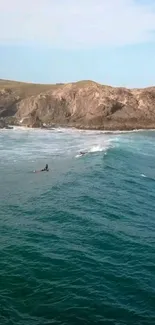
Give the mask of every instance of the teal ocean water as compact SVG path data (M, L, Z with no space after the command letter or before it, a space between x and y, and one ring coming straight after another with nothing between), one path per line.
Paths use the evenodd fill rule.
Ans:
M155 325L155 132L108 133L57 129L49 131L41 130L26 130L17 128L13 130L0 130L0 137L0 317L0 324L9 325L91 325L95 324L116 325ZM49 173L33 173L33 170L43 168L47 162L50 169ZM80 158L76 157L80 150L87 150L88 154Z

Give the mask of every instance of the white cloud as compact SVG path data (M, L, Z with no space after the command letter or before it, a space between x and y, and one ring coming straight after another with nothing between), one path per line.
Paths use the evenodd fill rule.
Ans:
M17 44L22 43L45 44L52 47L67 48L75 48L105 46L117 46L155 40L155 7L153 7L153 1L131 0L0 0L0 43L10 43Z

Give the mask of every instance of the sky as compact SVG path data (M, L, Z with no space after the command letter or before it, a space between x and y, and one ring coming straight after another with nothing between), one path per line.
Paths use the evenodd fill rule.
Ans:
M100 83L114 86L137 87L142 87L155 85L155 0L0 0L0 78L4 79L19 80L29 82L49 83L64 82L68 82L80 80L93 80Z

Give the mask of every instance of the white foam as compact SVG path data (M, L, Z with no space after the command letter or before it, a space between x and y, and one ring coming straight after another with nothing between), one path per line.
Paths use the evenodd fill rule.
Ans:
M79 158L83 156L84 155L80 154L78 154L74 157Z
M52 130L36 129L32 129L19 126L11 130L5 130L5 133L0 133L0 146L2 143L1 153L1 157L2 157L8 160L17 160L36 161L36 159L57 159L57 157L74 157L81 151L85 151L90 153L105 152L109 150L114 143L115 135L111 135L103 133L96 133L96 131L90 131L82 132L81 130L71 129L61 129L63 128Z
M93 153L94 152L100 152L105 151L110 148L110 143L108 142L104 142L104 144L100 145L95 145L88 151Z
M9 125L14 128L13 129L13 130L18 131L29 131L29 130L34 132L38 131L40 132L45 131L43 132L55 131L59 133L72 133L92 135L95 134L97 135L102 134L124 134L142 132L155 131L154 129L142 129L124 130L91 130L81 129L77 129L74 127L67 128L59 127L54 128L54 127L50 129L32 128L24 126L19 126ZM5 130L7 131L7 129L1 129L0 131ZM22 122L22 121L23 120L19 121Z

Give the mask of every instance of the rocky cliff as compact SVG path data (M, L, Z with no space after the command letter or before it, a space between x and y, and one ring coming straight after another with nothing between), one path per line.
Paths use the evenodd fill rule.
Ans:
M125 130L145 128L155 128L155 87L142 89L129 89L106 86L90 81L83 81L75 83L50 85L41 85L21 83L0 80L0 117L7 123L13 123L23 125L30 127L42 127L43 125L54 126L73 126L79 128L101 129L114 130Z

